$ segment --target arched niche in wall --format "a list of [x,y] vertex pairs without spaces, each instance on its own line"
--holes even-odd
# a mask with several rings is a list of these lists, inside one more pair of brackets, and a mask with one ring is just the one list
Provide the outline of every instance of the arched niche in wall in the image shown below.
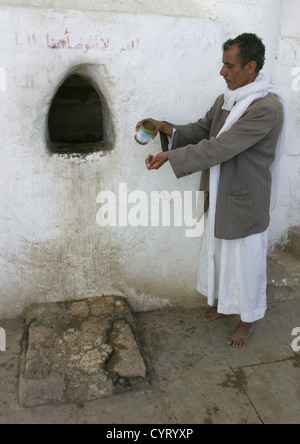
[[113,143],[113,133],[112,129],[109,109],[105,98],[97,83],[93,81],[84,67],[80,67],[71,71],[59,86],[53,98],[50,106],[47,120],[48,148],[51,153],[62,154],[85,154],[97,151],[104,151],[112,149]]

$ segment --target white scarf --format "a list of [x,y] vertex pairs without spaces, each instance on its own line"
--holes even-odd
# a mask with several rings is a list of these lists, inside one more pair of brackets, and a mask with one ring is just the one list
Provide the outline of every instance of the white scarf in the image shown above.
[[[224,95],[224,104],[222,109],[230,111],[224,125],[216,137],[228,130],[235,122],[237,122],[254,100],[265,96],[270,93],[276,95],[282,103],[284,108],[284,113],[286,116],[284,101],[277,89],[270,79],[263,74],[259,74],[255,81],[243,87],[233,90],[228,89]],[[209,205],[209,215],[207,235],[208,235],[208,261],[209,279],[210,285],[209,292],[211,296],[214,292],[214,258],[215,218],[218,185],[220,172],[220,164],[210,168]],[[275,208],[279,194],[280,176],[280,162],[283,152],[284,147],[285,123],[277,144],[275,159],[271,167],[272,179],[271,210]]]

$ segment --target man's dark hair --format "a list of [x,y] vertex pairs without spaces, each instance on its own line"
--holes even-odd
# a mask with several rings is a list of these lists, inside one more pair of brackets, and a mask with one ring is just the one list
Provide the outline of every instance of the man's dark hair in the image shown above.
[[265,59],[265,47],[261,39],[254,34],[249,33],[245,33],[240,35],[234,39],[230,39],[226,41],[223,45],[223,51],[228,50],[233,44],[238,44],[240,51],[240,55],[242,59],[242,66],[244,66],[251,61],[255,61],[257,64],[256,71],[259,72],[264,65]]

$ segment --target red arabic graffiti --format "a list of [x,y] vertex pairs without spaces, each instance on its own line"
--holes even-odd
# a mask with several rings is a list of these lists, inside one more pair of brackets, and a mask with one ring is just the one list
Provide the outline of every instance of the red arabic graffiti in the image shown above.
[[77,37],[73,37],[72,32],[67,27],[63,34],[63,38],[58,39],[47,33],[44,37],[40,38],[37,36],[35,32],[28,32],[21,34],[17,30],[15,33],[15,44],[18,46],[30,46],[32,47],[40,45],[45,46],[49,49],[54,50],[63,50],[61,49],[79,51],[85,54],[92,50],[97,50],[103,52],[124,52],[138,50],[139,48],[139,38],[129,39],[122,38],[122,43],[113,42],[111,38],[101,36],[97,34],[91,35],[87,38]]
[[28,45],[32,46],[36,44],[36,37],[35,33],[27,33],[24,37],[22,41],[21,40],[19,36],[19,32],[15,32],[15,41],[16,45]]

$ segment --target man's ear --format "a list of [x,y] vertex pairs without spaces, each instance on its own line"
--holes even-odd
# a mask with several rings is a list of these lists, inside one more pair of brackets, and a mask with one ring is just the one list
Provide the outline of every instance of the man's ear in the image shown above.
[[257,64],[255,61],[250,61],[247,65],[248,72],[249,74],[253,74],[256,70]]

